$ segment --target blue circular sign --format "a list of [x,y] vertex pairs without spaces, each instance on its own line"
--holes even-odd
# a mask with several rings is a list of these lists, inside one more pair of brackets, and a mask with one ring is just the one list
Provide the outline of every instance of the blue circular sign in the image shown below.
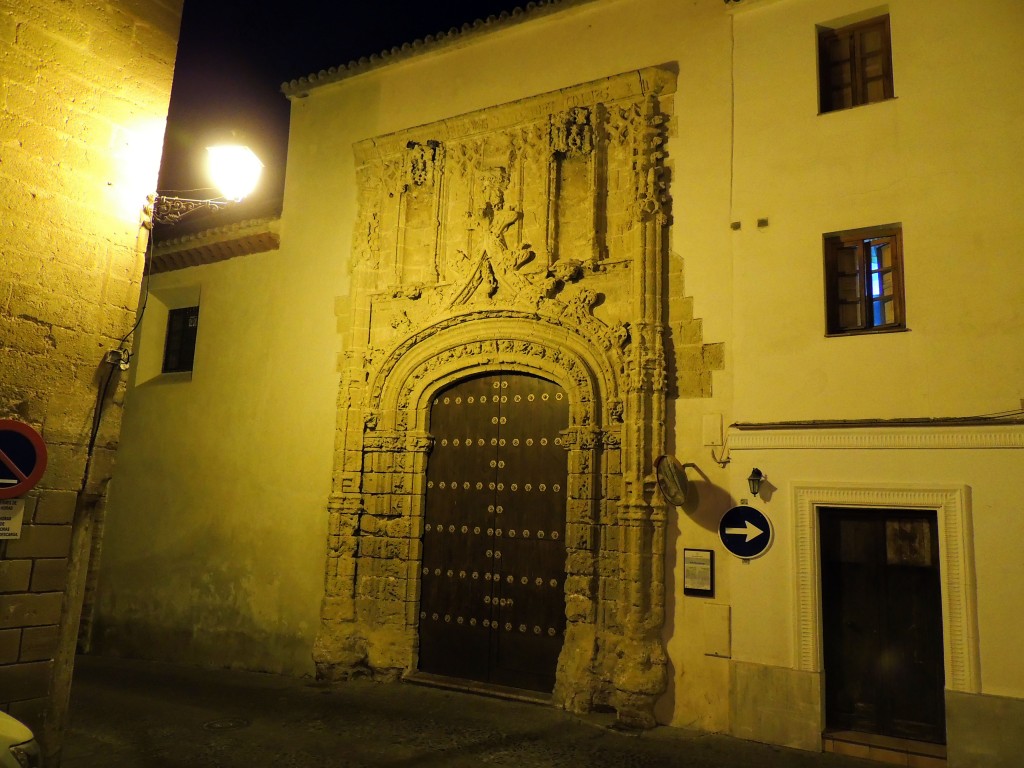
[[735,556],[745,559],[755,558],[763,554],[769,547],[773,539],[773,531],[770,521],[758,510],[749,506],[741,505],[729,509],[722,518],[719,528],[720,538],[727,550]]
[[14,498],[25,494],[37,484],[46,468],[47,456],[45,444],[39,434],[29,424],[0,418],[0,499]]

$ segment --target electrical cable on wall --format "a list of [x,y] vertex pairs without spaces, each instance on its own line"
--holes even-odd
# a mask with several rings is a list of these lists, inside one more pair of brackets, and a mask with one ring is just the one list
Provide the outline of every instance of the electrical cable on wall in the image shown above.
[[145,251],[143,277],[143,294],[135,322],[129,331],[118,341],[116,348],[107,352],[103,362],[110,366],[98,390],[92,418],[89,440],[87,444],[86,462],[81,486],[83,493],[87,484],[93,456],[108,391],[116,371],[127,369],[131,356],[130,350],[124,346],[128,340],[140,326],[148,302],[149,282],[153,251],[153,238],[147,229],[147,243]]
[[710,453],[713,460],[717,464],[722,468],[726,467],[731,462],[731,458],[728,454],[728,443],[729,433],[726,429],[722,444],[722,448],[720,456],[716,456],[714,447],[710,447]]
[[125,342],[138,328],[141,323],[148,302],[149,284],[149,280],[153,256],[153,237],[151,233],[147,235],[147,245],[145,255],[144,268],[142,281],[143,287],[143,291],[142,300],[137,314],[136,321],[132,327],[119,341],[117,345],[118,349],[122,349]]
[[933,417],[903,417],[884,419],[871,418],[863,419],[833,419],[766,422],[734,422],[728,428],[743,431],[762,431],[796,429],[848,429],[865,428],[971,426],[982,424],[1018,424],[1024,420],[1024,408],[990,413],[965,416]]

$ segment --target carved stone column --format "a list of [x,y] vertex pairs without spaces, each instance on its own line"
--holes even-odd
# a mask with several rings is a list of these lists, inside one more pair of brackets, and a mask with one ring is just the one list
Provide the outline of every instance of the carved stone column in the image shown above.
[[663,618],[663,568],[656,558],[664,556],[665,508],[654,506],[654,459],[664,450],[665,375],[662,272],[665,257],[664,234],[667,226],[662,144],[664,117],[660,112],[655,95],[643,100],[640,129],[634,132],[636,197],[634,225],[639,244],[633,277],[632,295],[639,315],[632,329],[636,339],[629,349],[623,460],[624,497],[619,508],[620,562],[625,590],[620,606],[623,630],[614,677],[615,690],[612,699],[621,721],[647,728],[655,724],[653,708],[658,696],[665,690],[667,661],[660,635]]
[[598,655],[597,590],[598,575],[597,566],[601,539],[596,512],[598,490],[601,486],[599,451],[601,444],[601,432],[593,427],[571,426],[563,432],[562,443],[568,454],[568,497],[566,541],[567,551],[566,602],[567,628],[553,699],[570,711],[585,712],[593,709],[595,693],[598,687],[595,671],[595,663]]

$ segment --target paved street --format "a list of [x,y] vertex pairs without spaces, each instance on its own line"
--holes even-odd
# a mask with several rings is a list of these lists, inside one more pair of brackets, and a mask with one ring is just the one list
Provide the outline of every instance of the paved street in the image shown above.
[[381,684],[365,681],[329,686],[314,681],[235,671],[207,671],[161,664],[82,657],[77,660],[72,699],[71,725],[64,747],[61,768],[299,768],[437,766],[584,766],[596,768],[642,768],[653,766],[784,768],[870,768],[879,764],[831,755],[813,754],[667,728],[636,734],[609,730],[610,717],[580,718],[548,707],[405,684]]

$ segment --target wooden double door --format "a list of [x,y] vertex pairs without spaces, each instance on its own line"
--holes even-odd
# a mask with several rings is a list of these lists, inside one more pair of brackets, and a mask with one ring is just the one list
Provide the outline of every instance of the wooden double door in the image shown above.
[[423,672],[536,691],[551,692],[565,631],[565,526],[567,459],[561,433],[568,425],[570,405],[560,386],[535,376],[516,373],[499,373],[463,380],[435,397],[430,411],[430,431],[435,440],[428,462],[423,541],[419,625],[419,669]]
[[935,513],[910,510],[827,508],[820,510],[823,625],[827,728],[831,730],[851,730],[940,743],[945,741],[943,641],[938,539]]

